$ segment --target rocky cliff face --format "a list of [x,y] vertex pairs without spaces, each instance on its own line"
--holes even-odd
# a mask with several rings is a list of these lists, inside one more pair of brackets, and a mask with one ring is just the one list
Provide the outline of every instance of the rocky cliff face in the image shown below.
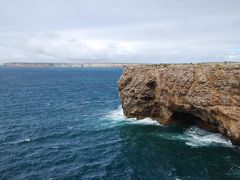
[[135,117],[139,119],[150,117],[158,121],[163,124],[171,124],[175,123],[179,124],[186,123],[194,123],[208,130],[220,132],[229,138],[232,142],[234,144],[240,145],[240,64],[236,63],[230,63],[226,64],[200,64],[160,65],[143,65],[128,67],[125,69],[119,81],[119,92],[124,113],[127,117]]

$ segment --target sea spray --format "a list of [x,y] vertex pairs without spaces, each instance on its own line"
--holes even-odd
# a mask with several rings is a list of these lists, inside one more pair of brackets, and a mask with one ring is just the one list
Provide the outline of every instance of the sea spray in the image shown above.
[[161,124],[154,120],[150,118],[146,118],[139,120],[138,120],[135,118],[128,118],[124,115],[123,110],[121,104],[117,109],[113,110],[108,113],[107,114],[105,117],[111,120],[115,121],[119,121],[123,122],[123,121],[128,124],[150,125],[156,125],[160,126]]
[[[232,144],[230,140],[229,140],[219,133],[212,133],[202,129],[196,126],[192,126],[187,129],[182,133],[176,133],[168,132],[170,133],[163,132],[159,135],[160,137],[171,140],[177,140],[184,141],[186,145],[197,147],[203,146],[220,145],[230,147],[232,147]],[[116,122],[120,122],[123,123],[137,125],[135,124],[144,125],[153,125],[162,126],[161,124],[156,121],[155,121],[150,118],[145,118],[141,120],[136,120],[136,118],[128,118],[124,115],[123,111],[122,106],[120,106],[116,109],[110,111],[105,117]]]
[[205,130],[199,128],[195,126],[188,128],[184,133],[185,138],[186,142],[186,144],[192,146],[196,147],[201,146],[218,145],[228,146],[231,147],[232,145],[231,141],[224,137],[222,134],[218,133],[212,133]]

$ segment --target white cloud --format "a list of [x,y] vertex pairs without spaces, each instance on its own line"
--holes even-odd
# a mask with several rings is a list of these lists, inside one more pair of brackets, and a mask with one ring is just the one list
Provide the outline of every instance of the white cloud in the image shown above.
[[180,1],[174,0],[124,0],[120,1],[106,0],[100,1],[94,0],[84,1],[75,0],[69,1],[65,0],[57,1],[39,0],[33,1],[29,0],[15,1],[0,0],[0,63],[11,61],[30,61],[73,62],[91,61],[102,62],[100,61],[119,62],[179,62],[202,61],[219,61],[226,60],[239,61],[240,57],[240,39],[239,35],[240,27],[240,2],[235,0],[213,0],[209,1],[205,0],[197,1],[184,0]]
[[30,51],[36,54],[41,54],[46,56],[58,58],[63,59],[79,59],[104,60],[109,60],[117,58],[118,60],[118,56],[126,56],[131,55],[132,51],[130,45],[126,42],[105,41],[95,40],[86,40],[76,37],[69,37],[65,36],[55,35],[54,38],[47,36],[40,36],[30,37],[28,45],[29,51]]

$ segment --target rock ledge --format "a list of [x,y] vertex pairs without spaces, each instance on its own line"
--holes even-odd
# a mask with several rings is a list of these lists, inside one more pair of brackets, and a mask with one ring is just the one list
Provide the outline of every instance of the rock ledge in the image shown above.
[[205,64],[183,64],[161,65],[139,65],[126,67],[119,81],[119,93],[121,100],[124,113],[127,117],[135,117],[138,119],[149,117],[154,119],[163,124],[170,124],[195,123],[203,128],[208,130],[222,133],[230,139],[233,144],[240,145],[240,63],[207,63]]

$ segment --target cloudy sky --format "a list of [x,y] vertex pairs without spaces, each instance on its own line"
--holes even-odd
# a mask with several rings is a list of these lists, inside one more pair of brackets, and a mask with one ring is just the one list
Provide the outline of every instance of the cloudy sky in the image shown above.
[[180,62],[215,61],[240,61],[240,0],[234,0],[5,0],[4,0],[0,0],[0,63],[16,61],[35,62],[74,62],[78,63],[87,62],[133,62],[143,63]]

